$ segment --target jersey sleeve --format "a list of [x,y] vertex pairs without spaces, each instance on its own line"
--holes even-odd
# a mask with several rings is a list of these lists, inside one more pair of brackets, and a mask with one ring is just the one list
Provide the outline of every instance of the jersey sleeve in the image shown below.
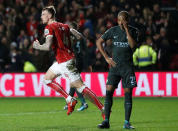
[[53,30],[51,26],[46,26],[44,31],[44,35],[45,37],[49,36],[53,36],[54,34]]
[[64,24],[67,31],[70,31],[69,25],[68,24]]
[[63,24],[64,29],[65,27],[65,32],[68,34],[70,34],[70,29],[68,24]]
[[101,37],[104,41],[109,40],[107,39],[112,39],[112,34],[111,29],[108,29]]

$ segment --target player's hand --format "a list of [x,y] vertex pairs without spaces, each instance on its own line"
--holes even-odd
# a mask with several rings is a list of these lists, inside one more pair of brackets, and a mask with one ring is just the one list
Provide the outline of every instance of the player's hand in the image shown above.
[[35,40],[33,43],[33,47],[34,49],[38,49],[38,48],[40,44],[38,40]]
[[125,30],[126,31],[128,31],[128,23],[125,19],[125,18],[122,17],[122,23]]
[[88,72],[92,72],[92,66],[90,66],[92,65],[88,66]]
[[106,62],[112,67],[115,67],[116,66],[116,62],[111,59],[113,58],[106,58]]

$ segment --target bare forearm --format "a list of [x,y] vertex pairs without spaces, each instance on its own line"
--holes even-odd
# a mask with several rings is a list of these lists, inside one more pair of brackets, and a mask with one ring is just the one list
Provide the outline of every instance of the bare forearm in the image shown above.
[[96,43],[97,46],[99,50],[104,57],[106,61],[111,67],[115,67],[116,66],[116,62],[113,60],[111,60],[113,59],[109,57],[104,50],[102,44],[104,41],[102,38],[99,38]]
[[51,46],[53,40],[52,36],[48,36],[47,38],[46,36],[46,42],[43,44],[41,46],[38,40],[34,41],[33,45],[33,49],[34,48],[39,50],[48,51],[50,50],[50,46]]
[[103,40],[100,38],[99,38],[96,43],[97,47],[105,59],[109,58],[108,57],[108,56],[104,50],[102,44]]
[[71,27],[70,32],[78,39],[80,39],[84,38],[82,34],[76,30],[72,28]]
[[36,46],[35,49],[46,51],[49,51],[50,49],[47,43],[44,43],[44,44]]
[[133,39],[128,30],[126,32],[128,40],[128,42],[131,48],[134,48],[136,44],[135,40]]

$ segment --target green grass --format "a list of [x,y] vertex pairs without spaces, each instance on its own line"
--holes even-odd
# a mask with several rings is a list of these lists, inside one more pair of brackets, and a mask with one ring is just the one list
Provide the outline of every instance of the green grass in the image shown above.
[[[97,110],[98,109],[89,102],[89,107],[86,111],[80,112],[74,111],[71,116],[67,116],[65,111],[63,109],[65,102],[63,98],[0,98],[0,131],[61,131],[99,131],[96,125],[102,122],[101,113]],[[131,120],[132,125],[136,127],[136,131],[178,131],[178,98],[133,98],[133,111],[132,115]],[[124,100],[123,98],[114,98],[114,102],[112,110],[111,118],[110,123],[111,126],[110,131],[123,130],[122,128],[124,119],[124,108],[123,104]],[[76,108],[80,106],[79,102]],[[101,99],[103,103],[105,99]]]

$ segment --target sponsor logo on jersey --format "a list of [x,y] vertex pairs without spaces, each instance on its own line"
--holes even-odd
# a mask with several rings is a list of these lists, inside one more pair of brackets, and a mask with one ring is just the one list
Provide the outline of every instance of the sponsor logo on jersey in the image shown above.
[[114,42],[114,45],[118,47],[129,47],[129,46],[128,42]]
[[114,39],[118,38],[118,35],[113,37]]
[[63,32],[65,29],[63,26],[62,28]]
[[48,35],[49,34],[49,30],[47,29],[44,30],[44,35]]

